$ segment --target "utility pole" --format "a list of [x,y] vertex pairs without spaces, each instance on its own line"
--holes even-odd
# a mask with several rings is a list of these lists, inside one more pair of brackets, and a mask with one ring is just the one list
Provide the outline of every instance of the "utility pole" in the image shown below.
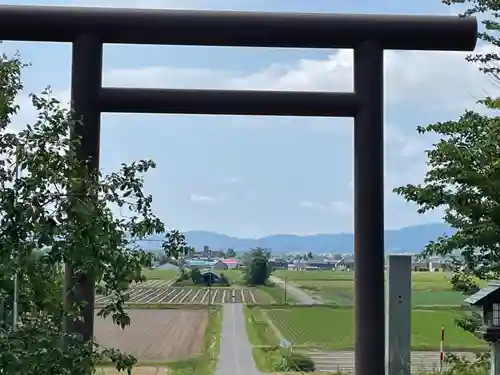
[[[13,330],[17,330],[18,317],[19,289],[19,282],[18,267],[20,251],[19,252],[20,242],[19,244],[20,239],[19,236],[16,236],[15,250],[15,263],[14,284],[13,307],[13,317],[12,315],[13,323]],[[20,217],[18,201],[18,194],[16,189],[15,206],[15,210],[16,230],[19,230],[20,221]],[[17,185],[19,178],[19,147],[16,147],[15,166],[15,185]]]
[[287,302],[287,276],[285,276],[284,279],[284,303],[286,306]]

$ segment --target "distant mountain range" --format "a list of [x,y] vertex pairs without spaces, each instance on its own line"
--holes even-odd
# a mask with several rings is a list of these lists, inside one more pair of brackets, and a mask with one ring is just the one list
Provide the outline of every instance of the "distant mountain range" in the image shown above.
[[[256,247],[270,248],[273,253],[302,252],[324,253],[328,252],[341,253],[353,253],[353,233],[305,235],[295,235],[277,234],[255,239],[247,238],[238,238],[207,231],[189,231],[184,233],[189,244],[201,251],[206,244],[212,249],[226,249],[231,248],[237,251],[244,251]],[[396,230],[385,230],[385,237],[386,253],[403,252],[420,252],[428,242],[436,239],[443,234],[452,234],[454,230],[445,224],[435,223],[408,227]],[[154,236],[147,241],[139,241],[138,243],[144,250],[153,251],[159,249],[161,245],[161,237]]]

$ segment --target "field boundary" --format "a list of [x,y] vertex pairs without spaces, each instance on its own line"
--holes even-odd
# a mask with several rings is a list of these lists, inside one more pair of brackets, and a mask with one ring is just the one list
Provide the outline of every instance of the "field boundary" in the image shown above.
[[278,340],[281,341],[285,340],[285,338],[283,334],[281,332],[276,326],[270,318],[267,313],[267,310],[261,310],[261,314],[262,316],[266,321],[269,327],[273,332]]

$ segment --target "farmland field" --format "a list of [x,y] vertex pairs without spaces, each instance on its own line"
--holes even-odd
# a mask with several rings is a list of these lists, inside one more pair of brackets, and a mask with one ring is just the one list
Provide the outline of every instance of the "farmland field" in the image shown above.
[[[414,289],[412,292],[412,304],[414,307],[437,306],[460,306],[463,302],[464,296],[461,292],[457,292],[452,290],[432,289],[423,290],[419,289]],[[352,306],[354,303],[354,292],[353,288],[348,288],[329,285],[314,285],[305,282],[297,285],[307,292],[318,297],[326,303],[342,306]]]
[[[168,304],[212,304],[235,303],[257,304],[266,302],[267,298],[257,288],[241,288],[219,287],[215,288],[199,287],[172,287],[173,280],[148,280],[147,282],[132,285],[129,291],[129,298],[128,303],[135,304],[151,304],[155,305]],[[96,295],[96,305],[101,305],[109,302],[111,297],[102,295]]]
[[[320,299],[327,304],[332,304],[340,306],[352,306],[354,302],[354,272],[328,271],[305,271],[301,272],[281,270],[274,273],[278,277],[285,279],[290,283],[301,288]],[[464,297],[461,292],[453,291],[450,282],[451,274],[443,272],[412,272],[412,305],[415,307],[444,306],[459,306],[463,303]]]
[[131,325],[123,330],[110,319],[105,320],[96,316],[95,323],[96,341],[105,347],[112,347],[133,355],[142,362],[160,362],[175,361],[190,358],[200,354],[203,346],[203,339],[208,320],[208,310],[166,310],[143,309],[139,310],[129,310],[128,313],[131,319]]
[[[266,310],[267,315],[284,337],[295,345],[311,347],[318,347],[332,349],[353,349],[354,335],[353,308],[334,308],[326,306],[315,306],[313,307],[294,307]],[[413,310],[412,315],[412,346],[414,350],[439,349],[441,327],[445,326],[446,334],[445,349],[449,350],[464,349],[477,349],[486,347],[484,342],[457,327],[454,322],[457,313],[449,311],[423,310]]]
[[[320,281],[327,282],[338,282],[343,285],[347,286],[352,285],[354,278],[354,272],[332,271],[319,271],[313,270],[307,271],[277,270],[272,274],[283,279],[286,277],[288,281],[295,282],[312,281],[316,282]],[[429,285],[443,287],[449,287],[449,282],[453,274],[445,272],[412,272],[412,281],[414,286],[422,286]]]
[[179,271],[176,269],[169,269],[165,270],[165,269],[154,268],[152,269],[144,269],[142,270],[144,275],[147,279],[148,280],[171,280],[176,279],[179,275]]
[[[296,287],[313,296],[315,300],[325,303],[310,306],[278,305],[259,306],[258,310],[251,306],[247,307],[247,329],[253,344],[260,348],[272,348],[277,340],[286,339],[299,351],[307,352],[315,362],[318,371],[327,371],[333,373],[340,371],[353,372],[354,366],[354,273],[339,271],[310,271],[278,270],[272,273],[283,280],[284,287],[289,286],[290,295]],[[411,344],[413,348],[411,369],[415,373],[434,372],[439,369],[441,329],[445,328],[444,350],[473,360],[475,351],[483,351],[488,348],[486,343],[458,327],[455,322],[456,318],[463,316],[462,304],[465,297],[462,293],[452,290],[451,275],[443,272],[412,272],[412,281]],[[254,356],[267,364],[266,369],[272,369],[273,361],[264,355],[254,350]]]

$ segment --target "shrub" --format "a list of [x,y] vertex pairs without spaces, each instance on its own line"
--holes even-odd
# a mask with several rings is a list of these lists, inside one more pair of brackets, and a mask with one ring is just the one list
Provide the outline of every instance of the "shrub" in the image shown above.
[[464,273],[466,272],[460,271],[462,272],[457,272],[453,274],[451,281],[452,286],[453,290],[462,292],[466,294],[472,294],[478,291],[479,289],[478,285],[474,281],[471,275]]
[[181,282],[189,279],[189,274],[184,270],[182,270],[177,280],[177,282]]
[[445,363],[449,364],[451,368],[446,372],[451,375],[453,374],[468,375],[480,375],[489,374],[491,370],[491,357],[490,353],[486,352],[487,353],[476,353],[476,357],[471,360],[464,357],[461,357],[452,353],[446,353],[445,358]]
[[231,285],[230,284],[230,282],[226,275],[223,273],[221,273],[220,276],[221,283],[227,286]]
[[296,371],[307,372],[315,372],[315,365],[312,359],[308,356],[304,354],[300,353],[291,353],[285,357],[285,366],[288,370],[296,372]]

